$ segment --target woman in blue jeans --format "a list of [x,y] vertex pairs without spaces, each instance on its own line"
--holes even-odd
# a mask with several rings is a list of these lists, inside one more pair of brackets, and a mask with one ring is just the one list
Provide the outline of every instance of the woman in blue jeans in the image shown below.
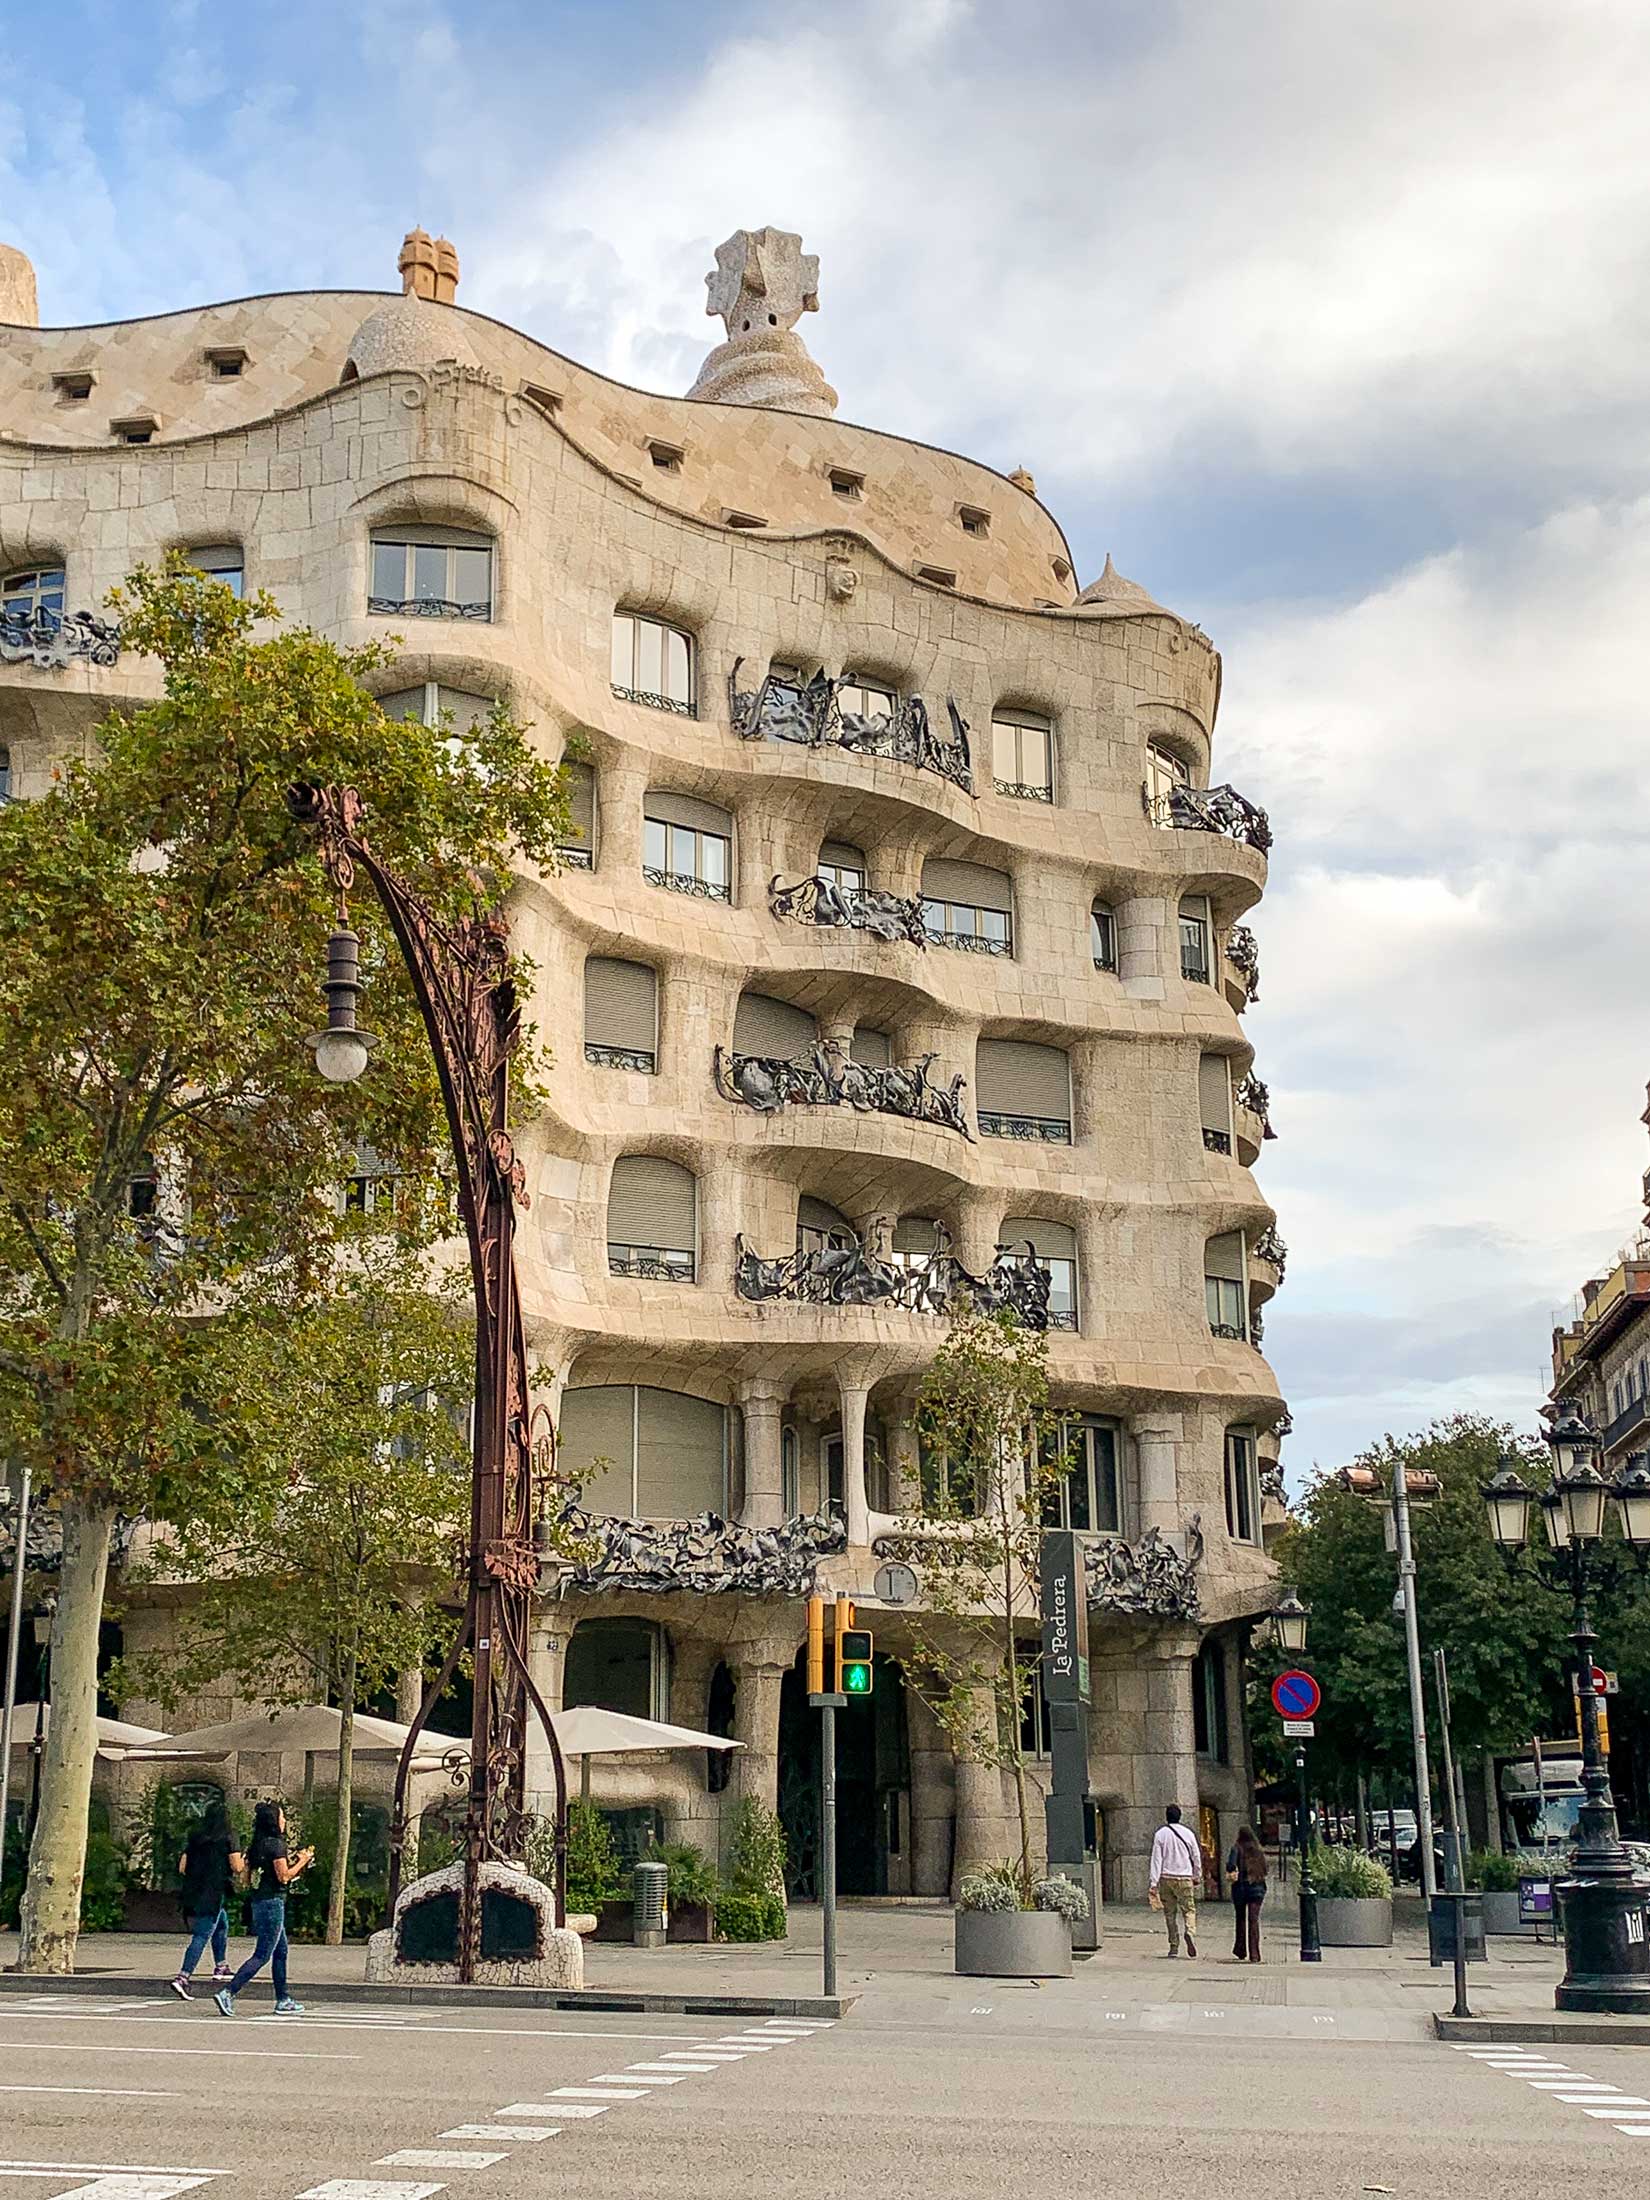
[[267,1963],[271,1965],[277,2016],[302,2015],[302,2006],[291,1998],[286,1987],[288,1943],[285,1925],[285,1889],[313,1861],[314,1849],[303,1849],[294,1859],[288,1856],[284,1810],[274,1801],[260,1801],[255,1808],[253,1834],[244,1857],[251,1888],[251,1920],[255,1938],[254,1952],[213,1999],[225,2017],[234,2015],[236,1996]]
[[212,1802],[202,1822],[190,1832],[179,1867],[184,1915],[190,1923],[191,1936],[181,1968],[170,1984],[180,1999],[191,1999],[190,1980],[210,1938],[215,1960],[213,1983],[222,1986],[232,1975],[227,1960],[228,1919],[226,1905],[232,1881],[244,1871],[244,1858],[236,1851],[224,1803]]

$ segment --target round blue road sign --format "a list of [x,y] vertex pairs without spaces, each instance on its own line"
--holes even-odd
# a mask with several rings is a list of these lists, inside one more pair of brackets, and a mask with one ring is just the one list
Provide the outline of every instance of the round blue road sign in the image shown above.
[[1296,1668],[1279,1675],[1271,1687],[1271,1701],[1281,1717],[1291,1720],[1312,1718],[1321,1704],[1321,1690],[1312,1675]]

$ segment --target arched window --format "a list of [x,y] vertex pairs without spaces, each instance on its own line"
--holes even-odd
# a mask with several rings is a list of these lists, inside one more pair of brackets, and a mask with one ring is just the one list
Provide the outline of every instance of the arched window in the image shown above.
[[657,977],[650,965],[591,955],[585,962],[585,1060],[595,1066],[626,1069],[651,1074],[657,1070]]
[[997,793],[1014,798],[1051,803],[1053,799],[1053,725],[1046,715],[998,707],[992,716],[993,773]]
[[977,1125],[981,1135],[1069,1145],[1072,1141],[1071,1081],[1068,1055],[1061,1049],[1017,1040],[982,1039],[977,1044],[975,1093]]
[[998,1253],[1010,1255],[1022,1252],[1028,1243],[1050,1280],[1048,1319],[1049,1328],[1075,1331],[1079,1326],[1077,1241],[1074,1230],[1068,1225],[1032,1218],[1008,1218],[1001,1224]]
[[745,992],[739,998],[735,1020],[732,1049],[736,1054],[791,1060],[807,1054],[817,1041],[817,1025],[812,1015],[792,1004],[758,992]]
[[968,862],[930,857],[924,863],[921,888],[928,938],[932,944],[1005,957],[1013,953],[1013,889],[1007,874]]
[[721,902],[731,902],[732,817],[727,811],[700,799],[657,788],[644,796],[643,876],[646,884]]
[[368,612],[380,615],[490,621],[493,615],[494,582],[492,537],[477,531],[413,523],[373,530],[372,539],[372,573]]
[[569,1639],[564,1671],[563,1699],[564,1707],[591,1706],[646,1719],[668,1719],[669,1705],[668,1639],[656,1623],[631,1618],[596,1618],[579,1621]]
[[867,862],[862,851],[850,844],[828,841],[821,845],[815,875],[845,892],[852,892],[863,889],[866,883]]
[[1248,1338],[1245,1250],[1243,1232],[1230,1232],[1207,1240],[1205,1254],[1205,1276],[1207,1315],[1211,1333],[1218,1338],[1242,1341]]
[[587,761],[572,760],[564,762],[562,769],[568,800],[572,830],[569,836],[557,841],[557,852],[566,867],[588,871],[594,869],[596,844],[596,786],[594,769]]
[[694,640],[688,633],[653,617],[620,610],[614,614],[612,629],[611,682],[614,695],[623,700],[694,717],[696,712]]
[[570,1389],[564,1397],[560,1431],[559,1470],[582,1486],[578,1502],[590,1512],[622,1517],[688,1519],[708,1510],[727,1515],[729,1436],[725,1409],[713,1402],[681,1393],[628,1384]]
[[1213,984],[1213,963],[1211,949],[1212,930],[1208,897],[1203,895],[1187,895],[1181,899],[1178,912],[1181,974],[1186,981],[1205,984]]
[[697,1233],[696,1180],[690,1170],[663,1156],[629,1155],[615,1161],[609,1188],[607,1234],[609,1271],[615,1275],[690,1283],[695,1282]]
[[43,628],[46,632],[55,632],[61,623],[65,602],[65,573],[61,566],[17,570],[0,578],[0,619],[6,626]]
[[1096,897],[1091,908],[1091,950],[1094,967],[1098,970],[1115,972],[1118,967],[1116,919],[1111,906]]
[[184,554],[193,568],[228,587],[238,599],[244,592],[244,550],[238,543],[190,547]]
[[1199,1101],[1203,1143],[1206,1150],[1229,1155],[1232,1151],[1232,1098],[1229,1057],[1205,1052],[1199,1057]]

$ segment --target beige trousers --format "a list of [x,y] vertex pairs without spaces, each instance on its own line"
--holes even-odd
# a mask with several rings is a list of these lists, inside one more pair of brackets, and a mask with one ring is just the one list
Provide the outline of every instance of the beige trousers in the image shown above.
[[1170,1953],[1179,1953],[1182,1918],[1188,1940],[1194,1938],[1196,1925],[1196,1884],[1191,1877],[1173,1877],[1166,1874],[1160,1878],[1157,1889],[1168,1933]]

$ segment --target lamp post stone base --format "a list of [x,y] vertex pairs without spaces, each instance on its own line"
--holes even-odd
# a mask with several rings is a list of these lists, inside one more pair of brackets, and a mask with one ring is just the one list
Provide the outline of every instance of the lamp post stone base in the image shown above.
[[1638,1879],[1601,1880],[1578,1878],[1560,1882],[1555,1891],[1562,1912],[1567,1959],[1565,1977],[1555,1990],[1555,2006],[1562,2011],[1650,2014],[1650,1886]]

